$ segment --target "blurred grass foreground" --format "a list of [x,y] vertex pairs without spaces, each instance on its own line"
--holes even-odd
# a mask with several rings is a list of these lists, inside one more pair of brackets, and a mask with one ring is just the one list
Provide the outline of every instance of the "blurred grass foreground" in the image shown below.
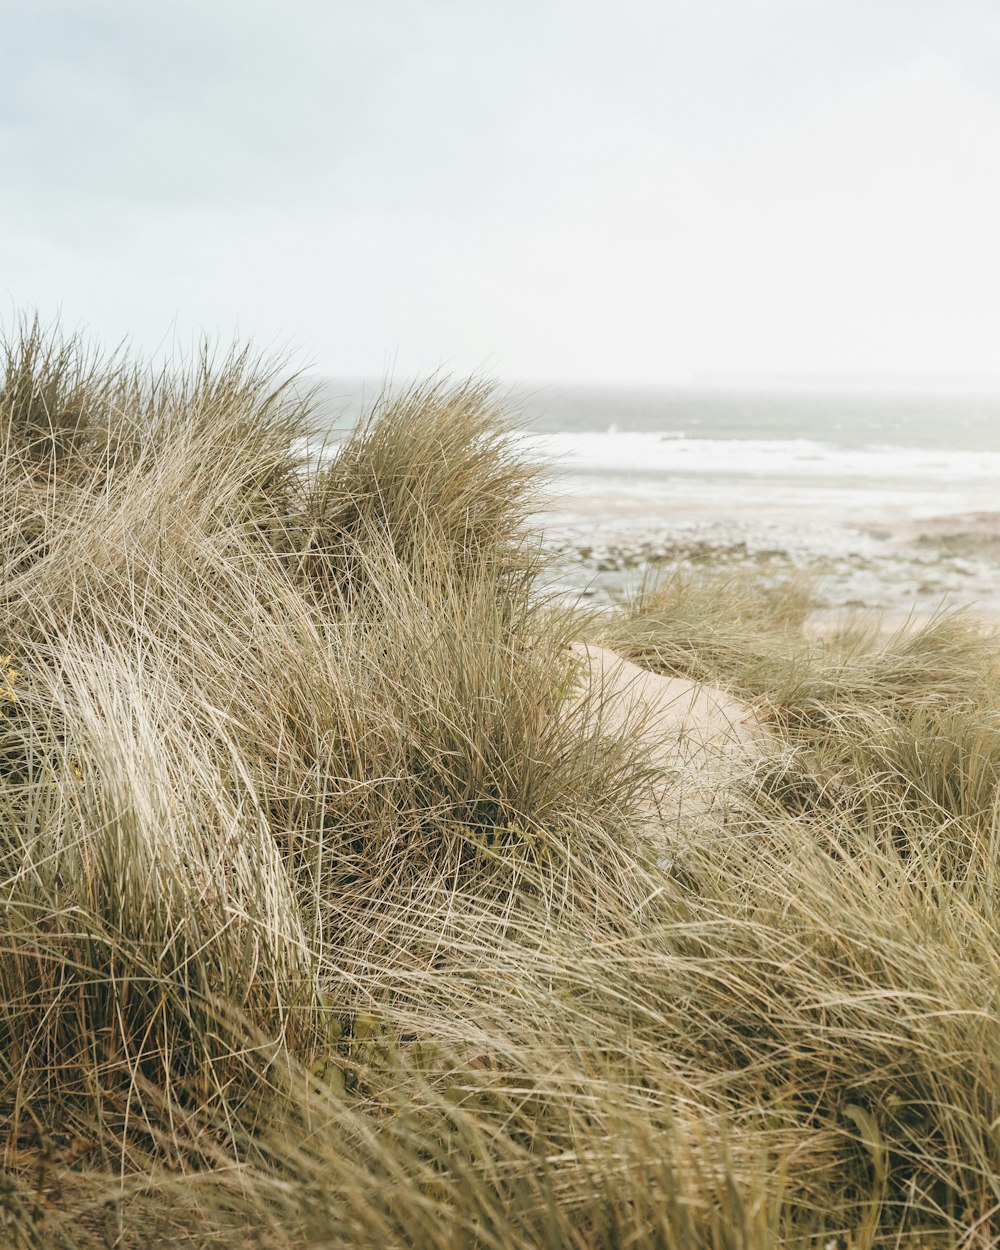
[[[587,613],[545,594],[543,547],[529,527],[540,484],[489,386],[428,384],[382,399],[332,456],[309,457],[313,404],[247,351],[202,355],[162,371],[26,321],[1,347],[0,872],[0,1245],[44,1249],[148,1246],[514,1250],[533,1248],[994,1247],[1000,1236],[1000,672],[996,636],[968,615],[940,616],[887,638],[859,623],[818,639],[805,630],[806,589],[678,569],[613,611]],[[755,732],[714,752],[587,668],[577,641],[746,708]]]

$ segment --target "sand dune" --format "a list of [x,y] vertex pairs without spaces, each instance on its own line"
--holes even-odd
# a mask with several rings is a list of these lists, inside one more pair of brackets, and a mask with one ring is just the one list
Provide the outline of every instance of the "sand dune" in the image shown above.
[[671,829],[682,814],[686,821],[710,809],[727,780],[757,759],[772,737],[752,708],[716,686],[653,673],[600,646],[577,641],[569,648],[581,665],[583,680],[579,691],[598,691],[596,705],[604,733],[623,733],[636,726],[649,743],[652,758],[664,771],[651,787],[648,807],[652,831],[669,843]]

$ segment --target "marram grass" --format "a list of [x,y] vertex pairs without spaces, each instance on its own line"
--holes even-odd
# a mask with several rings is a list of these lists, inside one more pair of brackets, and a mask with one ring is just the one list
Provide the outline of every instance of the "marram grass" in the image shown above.
[[[1000,679],[995,638],[969,618],[945,616],[884,641],[859,629],[822,641],[803,635],[807,591],[679,573],[595,625],[545,599],[543,554],[529,524],[537,480],[488,386],[432,384],[384,399],[336,453],[314,464],[297,451],[313,436],[311,402],[242,350],[157,371],[28,324],[0,352],[0,562],[0,1118],[0,1244],[22,1247],[576,1247],[992,1247],[1000,1237],[1000,953],[997,898]],[[719,781],[713,807],[690,824],[675,810],[651,827],[646,796],[655,769],[635,717],[611,737],[578,682],[566,645],[585,627],[650,669],[714,681],[752,701],[770,734],[760,755]]]

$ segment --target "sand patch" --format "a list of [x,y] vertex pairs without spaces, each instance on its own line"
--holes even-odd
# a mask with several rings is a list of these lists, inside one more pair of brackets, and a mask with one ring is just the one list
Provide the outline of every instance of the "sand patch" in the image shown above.
[[672,831],[711,810],[721,792],[735,775],[745,772],[775,740],[752,708],[719,688],[709,684],[655,674],[602,647],[579,642],[569,648],[581,669],[580,697],[590,694],[602,734],[641,733],[663,774],[652,784],[647,809],[652,833],[670,843]]

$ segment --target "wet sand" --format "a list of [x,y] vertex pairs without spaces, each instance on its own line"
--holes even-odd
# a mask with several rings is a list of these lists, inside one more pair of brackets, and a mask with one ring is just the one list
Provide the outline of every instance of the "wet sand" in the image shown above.
[[624,525],[622,516],[558,518],[560,524],[546,526],[547,539],[555,554],[553,584],[559,589],[601,601],[615,601],[636,588],[644,575],[675,566],[750,569],[766,580],[800,574],[814,583],[819,610],[829,615],[862,609],[902,622],[911,614],[926,616],[941,608],[968,607],[983,615],[1000,618],[1000,511],[946,514],[917,519],[896,516],[852,522],[799,513],[790,516],[766,507],[701,517],[688,515],[650,526],[631,516]]

